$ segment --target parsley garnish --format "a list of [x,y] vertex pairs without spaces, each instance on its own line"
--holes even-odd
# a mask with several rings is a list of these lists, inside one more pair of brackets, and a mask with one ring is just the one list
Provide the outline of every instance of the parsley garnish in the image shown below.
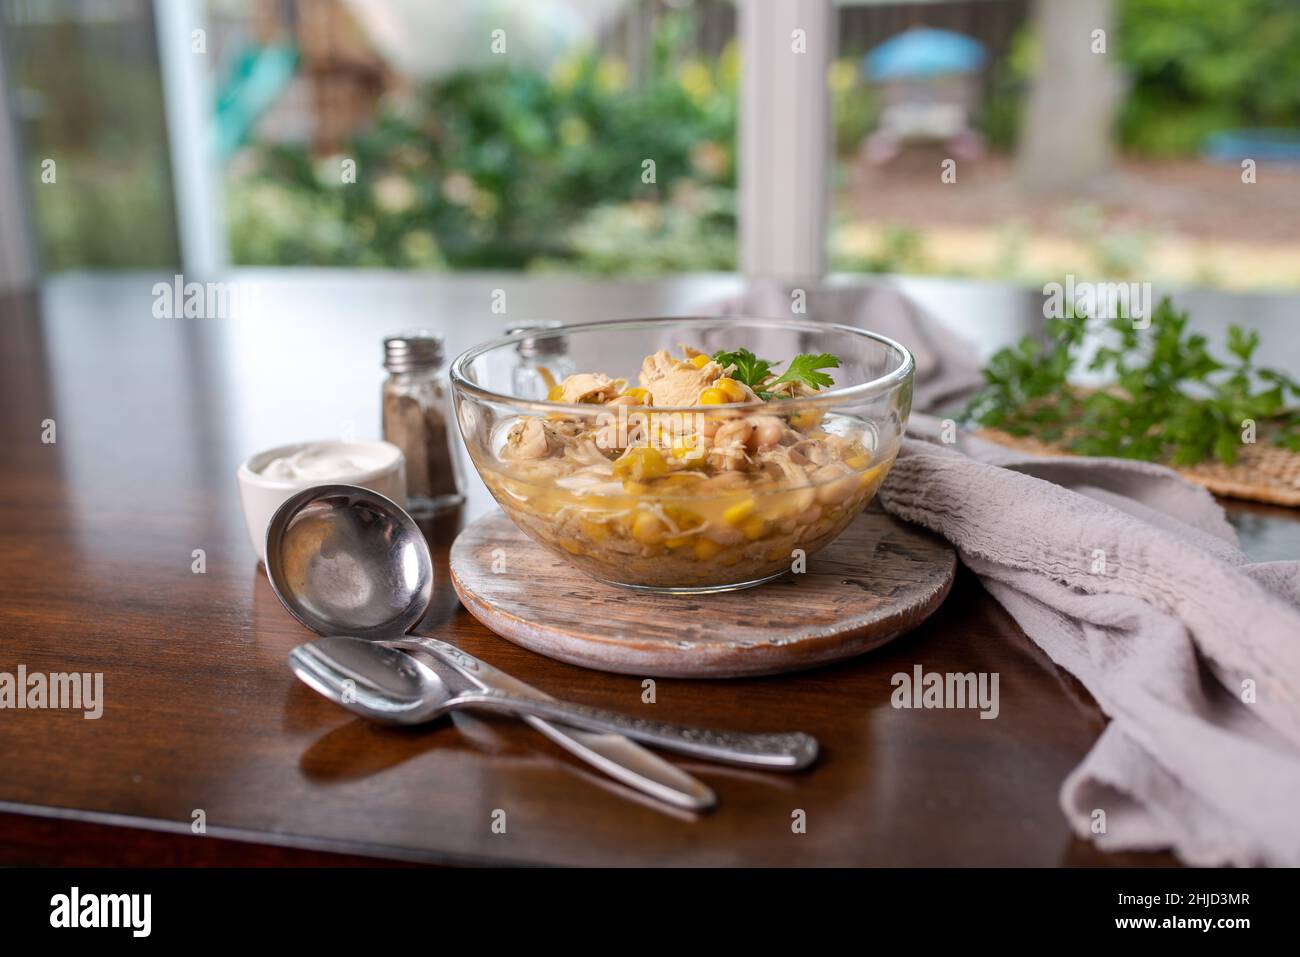
[[760,388],[766,380],[774,374],[771,366],[781,364],[759,358],[748,349],[742,348],[732,352],[720,351],[714,354],[712,359],[724,367],[735,366],[732,377],[748,386],[763,400],[772,399],[772,388],[784,382],[801,382],[815,390],[833,385],[834,381],[830,375],[817,370],[828,368],[839,368],[840,362],[836,356],[829,354],[799,354],[790,361],[788,369],[770,382],[767,389]]
[[712,359],[724,368],[734,365],[733,378],[757,391],[758,387],[771,373],[771,362],[759,358],[748,349],[742,348],[732,352],[720,351],[714,354]]
[[839,368],[840,362],[836,356],[829,354],[800,354],[790,361],[789,368],[771,384],[775,386],[785,382],[802,382],[815,390],[835,384],[833,378],[828,374],[817,370],[828,368]]

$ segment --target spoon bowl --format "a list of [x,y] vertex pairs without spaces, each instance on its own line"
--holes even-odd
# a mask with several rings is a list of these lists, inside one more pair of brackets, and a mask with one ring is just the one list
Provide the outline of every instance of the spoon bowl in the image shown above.
[[444,713],[455,692],[423,661],[404,652],[362,639],[336,636],[322,638],[294,647],[289,656],[289,664],[295,675],[314,690],[348,710],[365,718],[390,725],[414,725],[433,721]]
[[434,576],[432,557],[419,527],[401,507],[381,494],[357,486],[333,484],[309,488],[287,499],[274,514],[267,528],[266,567],[273,590],[290,613],[305,626],[318,633],[377,639],[405,634],[422,619],[432,600]]

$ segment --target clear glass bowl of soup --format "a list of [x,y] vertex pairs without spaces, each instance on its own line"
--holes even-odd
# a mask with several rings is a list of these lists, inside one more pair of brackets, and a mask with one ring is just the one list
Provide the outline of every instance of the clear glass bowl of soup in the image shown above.
[[[622,586],[672,593],[704,593],[750,587],[782,575],[836,539],[872,499],[893,463],[910,411],[915,362],[904,346],[867,330],[806,319],[724,317],[633,319],[531,329],[472,347],[453,362],[450,375],[458,423],[475,467],[502,509],[532,539],[598,580]],[[515,375],[521,363],[538,364],[537,355],[564,355],[576,373],[557,381],[542,363],[527,376]],[[513,395],[518,381],[535,382],[534,395]]]

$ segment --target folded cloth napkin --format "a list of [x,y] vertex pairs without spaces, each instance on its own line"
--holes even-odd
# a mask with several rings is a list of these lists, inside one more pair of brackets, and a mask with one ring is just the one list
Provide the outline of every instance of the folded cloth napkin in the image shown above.
[[1300,865],[1300,562],[1251,563],[1236,547],[1235,535],[1212,496],[1161,466],[1116,459],[1025,456],[968,435],[945,447],[940,422],[919,414],[879,495],[886,511],[945,536],[986,587],[1044,653],[1084,684],[1111,721],[1083,762],[1066,778],[1059,798],[1074,832],[1106,849],[1172,848],[1188,864]]
[[[1028,456],[953,430],[931,416],[913,414],[901,451],[878,497],[886,511],[944,536],[1034,643],[1085,686],[1111,721],[1084,760],[1064,781],[1059,800],[1074,832],[1108,850],[1170,848],[1185,862],[1198,865],[1300,865],[1300,561],[1253,563],[1238,549],[1234,532],[1213,496],[1160,465],[1118,459]],[[866,293],[847,312],[819,316],[875,329]],[[916,310],[901,312],[891,303],[891,320],[927,321]],[[909,330],[894,328],[891,336],[911,347],[914,341]],[[931,380],[944,378],[941,361],[931,372]],[[947,386],[932,389],[932,394],[953,395]],[[933,342],[935,328],[919,329]]]

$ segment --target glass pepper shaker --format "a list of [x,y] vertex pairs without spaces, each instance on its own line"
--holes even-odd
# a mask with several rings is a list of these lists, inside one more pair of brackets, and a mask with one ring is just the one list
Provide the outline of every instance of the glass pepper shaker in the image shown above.
[[449,391],[442,369],[444,354],[442,337],[430,332],[417,331],[384,338],[384,366],[389,374],[382,387],[382,430],[384,439],[398,446],[405,456],[408,499],[407,510],[414,516],[427,515],[463,503],[460,462],[452,444]]
[[[528,399],[546,399],[552,387],[560,383],[575,371],[573,359],[567,354],[567,342],[565,336],[529,336],[520,340],[515,347],[518,359],[513,371],[513,387],[515,396]],[[559,323],[516,325],[508,330],[508,335],[528,331],[541,331],[556,327]]]

